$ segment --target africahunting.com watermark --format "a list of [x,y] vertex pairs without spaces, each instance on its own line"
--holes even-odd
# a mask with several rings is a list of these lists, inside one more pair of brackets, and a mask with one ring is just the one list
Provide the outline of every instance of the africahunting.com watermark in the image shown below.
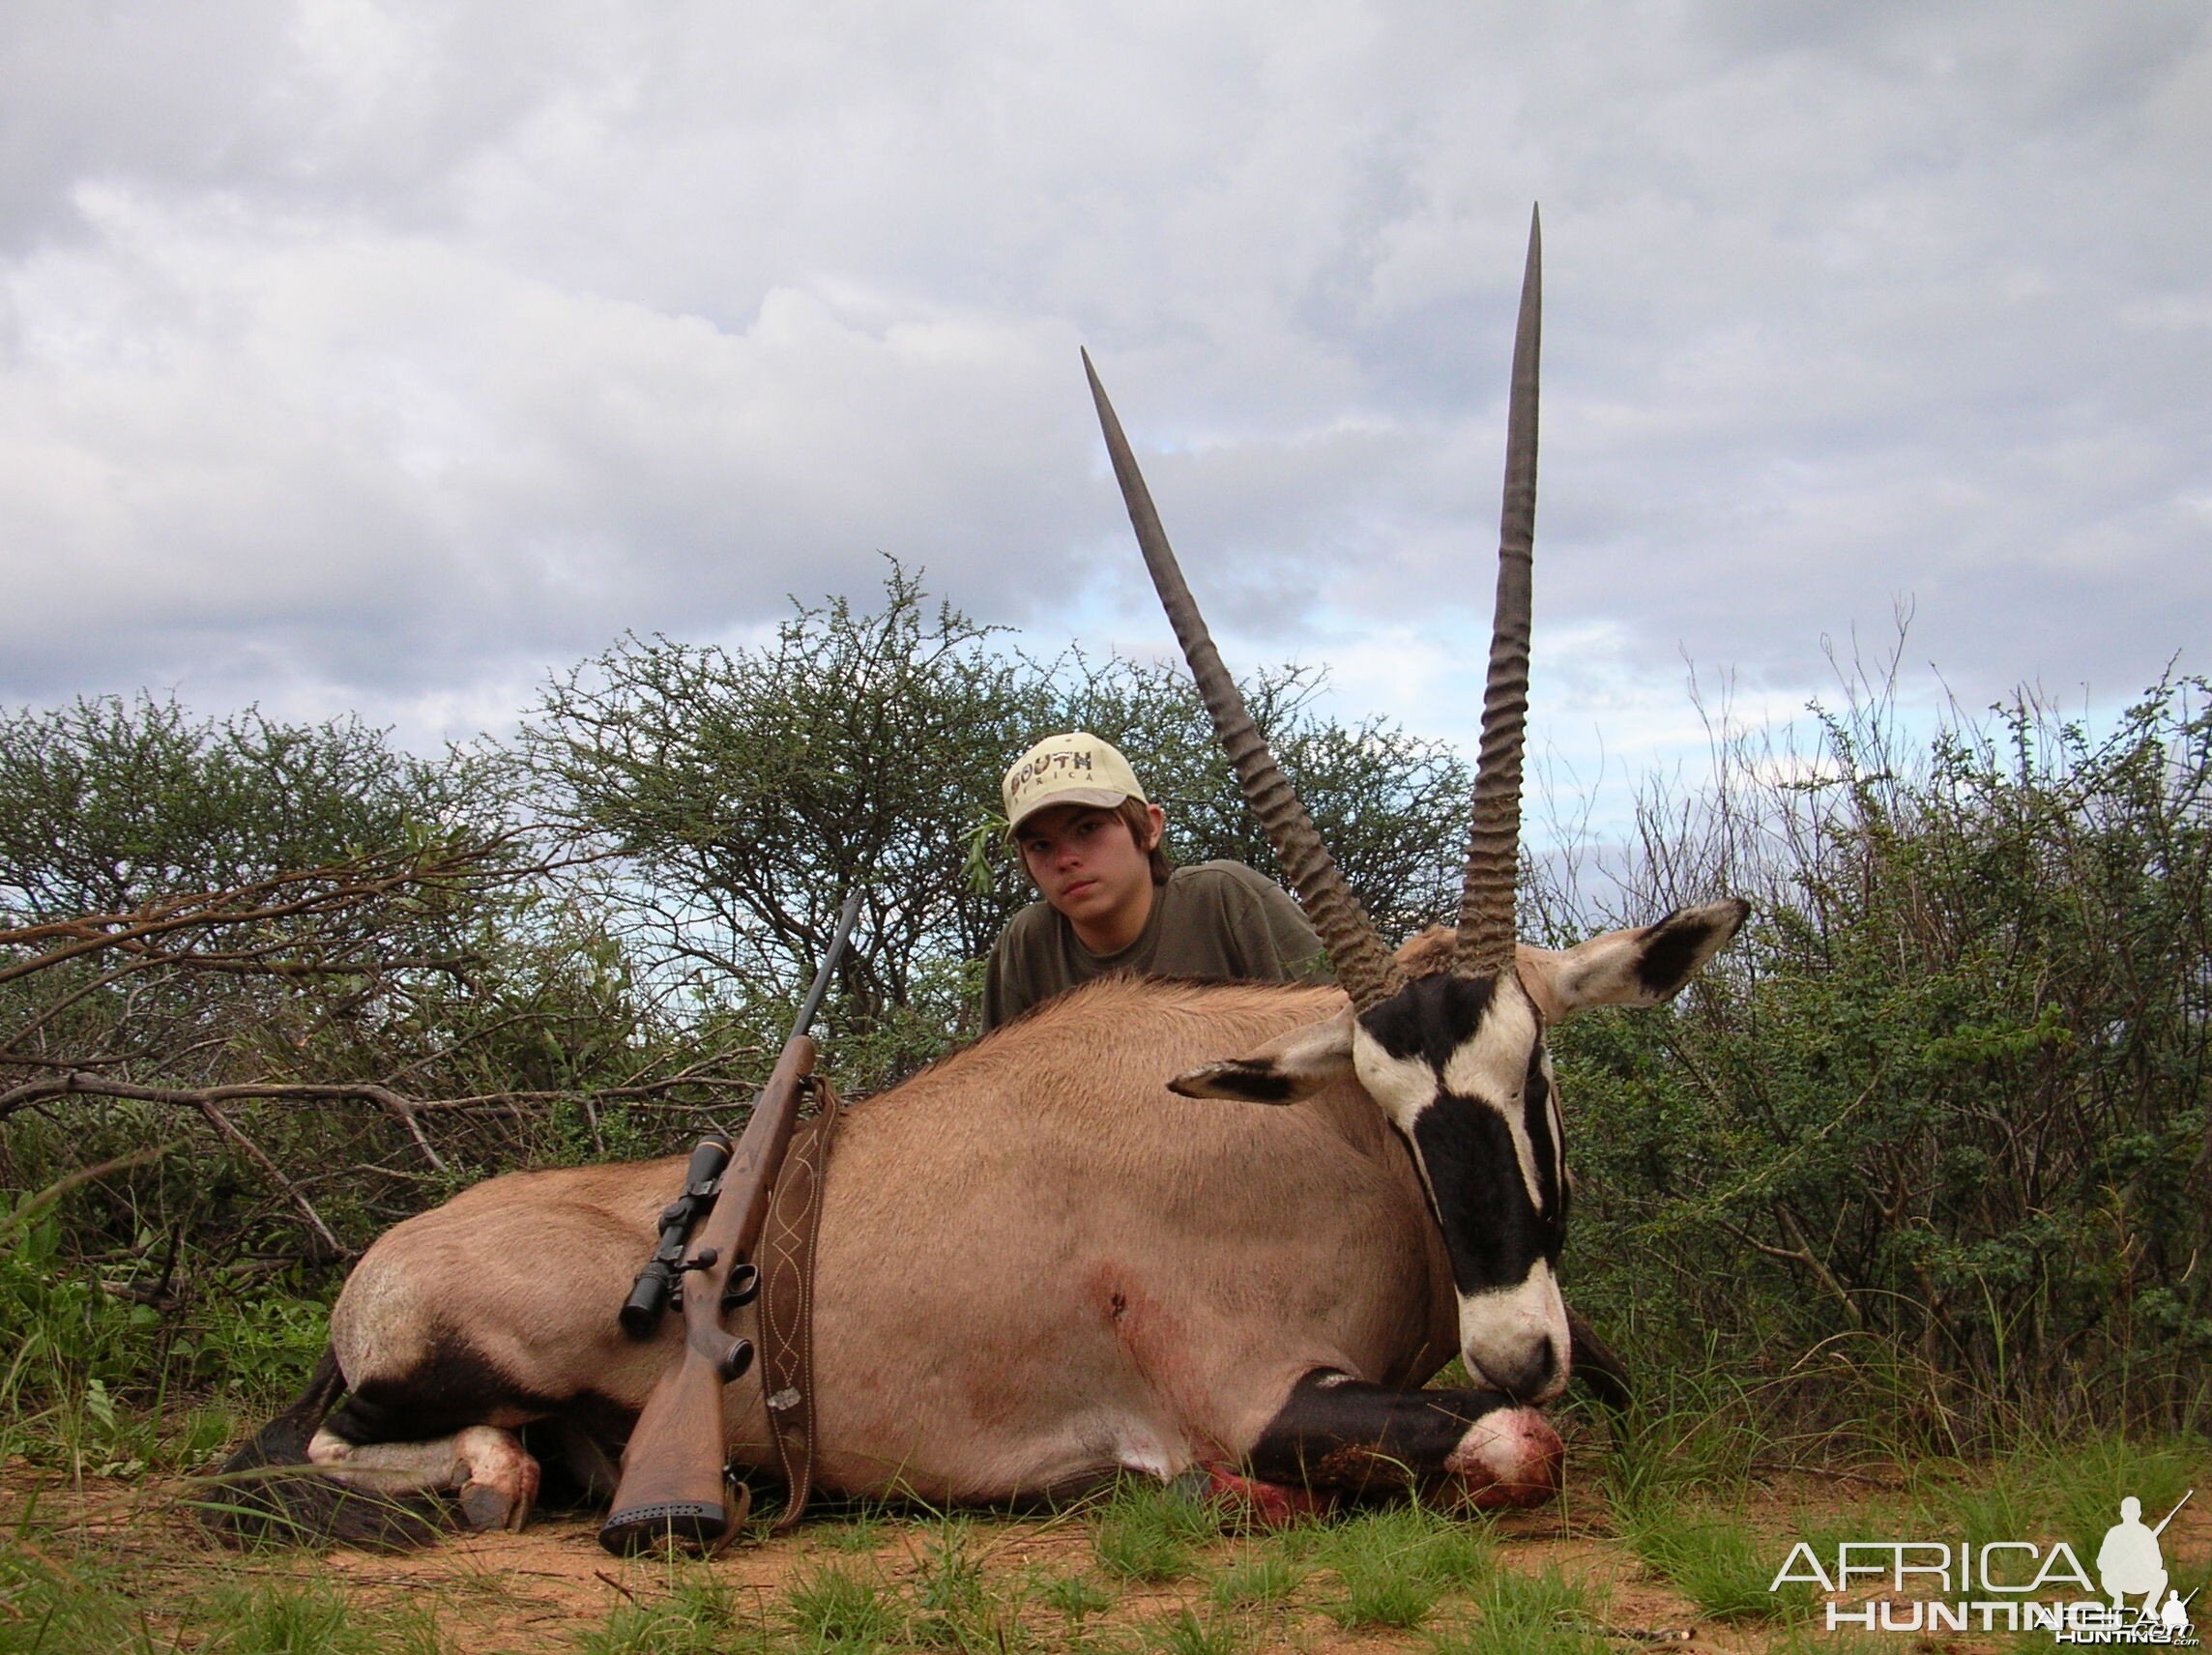
[[2184,1595],[2169,1581],[2159,1536],[2194,1494],[2193,1490],[2154,1526],[2142,1523],[2139,1500],[2126,1496],[2095,1557],[2095,1581],[2065,1541],[2046,1547],[2030,1542],[1853,1541],[1837,1543],[1829,1558],[1802,1540],[1793,1546],[1769,1584],[1770,1594],[1795,1583],[1823,1591],[1825,1630],[1902,1633],[2050,1631],[2056,1642],[2073,1644],[2197,1646],[2191,1609],[2197,1591]]

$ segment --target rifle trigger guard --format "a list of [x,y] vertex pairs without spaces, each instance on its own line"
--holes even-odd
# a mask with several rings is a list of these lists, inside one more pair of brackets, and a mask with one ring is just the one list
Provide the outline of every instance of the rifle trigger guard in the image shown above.
[[725,1313],[753,1301],[759,1294],[761,1284],[760,1271],[752,1263],[740,1263],[733,1265],[728,1275],[721,1302],[721,1308]]

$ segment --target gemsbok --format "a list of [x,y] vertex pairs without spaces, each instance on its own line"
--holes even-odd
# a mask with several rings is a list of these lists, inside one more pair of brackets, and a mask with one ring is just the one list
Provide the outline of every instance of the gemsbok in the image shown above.
[[[1237,775],[1331,956],[1342,988],[1105,979],[1052,1002],[851,1111],[826,1176],[813,1298],[817,1487],[850,1495],[906,1492],[930,1501],[1020,1502],[1078,1491],[1128,1470],[1165,1479],[1200,1471],[1267,1513],[1405,1489],[1474,1505],[1536,1502],[1557,1491],[1561,1442],[1539,1408],[1567,1384],[1575,1338],[1556,1277],[1569,1210],[1565,1137],[1545,1031],[1585,1007],[1663,1002],[1737,932],[1748,907],[1721,900],[1555,952],[1515,943],[1514,916],[1535,489],[1540,246],[1533,221],[1513,360],[1502,542],[1467,870],[1458,923],[1392,951],[1379,939],[1246,713],[1197,612],[1096,373],[1090,384],[1139,541]],[[232,1469],[306,1465],[325,1472],[272,1482],[310,1522],[346,1533],[347,1492],[454,1493],[472,1524],[520,1524],[535,1497],[539,1468],[519,1429],[599,1483],[679,1337],[673,1317],[654,1341],[629,1339],[615,1314],[684,1176],[681,1158],[497,1176],[392,1230],[367,1250],[335,1305],[329,1350],[305,1394],[232,1460]],[[740,1467],[774,1465],[761,1387],[741,1379],[725,1391],[728,1452]],[[1419,1389],[1457,1353],[1474,1385]]]

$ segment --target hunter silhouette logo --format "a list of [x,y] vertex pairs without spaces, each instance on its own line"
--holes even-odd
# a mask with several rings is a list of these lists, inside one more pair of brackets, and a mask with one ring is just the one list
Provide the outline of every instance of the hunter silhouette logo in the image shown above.
[[[1813,1585],[1831,1596],[1824,1608],[1825,1629],[1905,1633],[2049,1631],[2057,1644],[2197,1646],[2189,1607],[2197,1592],[2185,1597],[2171,1583],[2159,1537],[2195,1494],[2193,1489],[2153,1527],[2142,1523],[2140,1501],[2129,1495],[2096,1554],[2096,1582],[2064,1540],[2047,1547],[2031,1542],[1870,1541],[1838,1543],[1832,1567],[1805,1541],[1795,1544],[1768,1586],[1771,1593],[1791,1582]],[[1855,1589],[1882,1593],[1838,1603]]]
[[2100,1581],[2115,1612],[2124,1611],[2128,1597],[2140,1596],[2140,1621],[2150,1621],[2185,1634],[2190,1629],[2185,1601],[2170,1586],[2158,1538],[2194,1493],[2193,1489],[2154,1529],[2140,1523],[2140,1503],[2133,1495],[2121,1500],[2120,1522],[2108,1530],[2096,1558]]

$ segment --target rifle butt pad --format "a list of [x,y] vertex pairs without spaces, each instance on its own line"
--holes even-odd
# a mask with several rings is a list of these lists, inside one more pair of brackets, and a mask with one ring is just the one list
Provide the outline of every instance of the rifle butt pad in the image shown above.
[[749,1513],[751,1501],[750,1491],[741,1484],[729,1485],[719,1501],[678,1500],[640,1505],[611,1513],[597,1533],[602,1548],[621,1557],[672,1546],[703,1557],[714,1555],[734,1537]]

